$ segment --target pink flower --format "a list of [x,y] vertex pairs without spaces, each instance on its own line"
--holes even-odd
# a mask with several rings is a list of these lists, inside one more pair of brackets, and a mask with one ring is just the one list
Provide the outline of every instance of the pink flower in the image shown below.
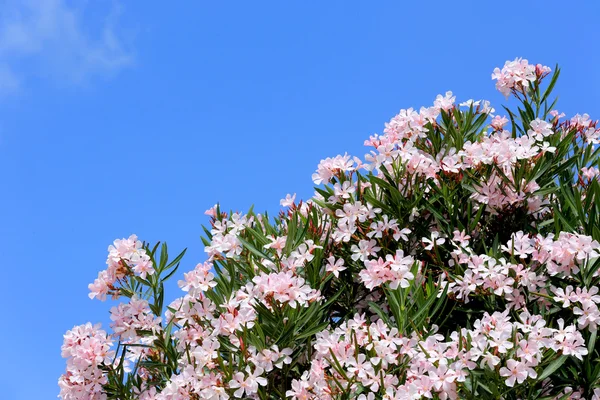
[[[149,255],[147,254],[142,242],[138,239],[136,235],[132,235],[126,239],[117,239],[108,248],[109,252],[106,263],[108,267],[105,271],[100,272],[97,279],[87,287],[91,290],[89,296],[92,299],[96,297],[101,300],[105,300],[106,296],[114,284],[125,277],[129,270],[145,279],[147,275],[152,275],[154,271],[153,265]],[[118,298],[118,290],[114,293]]]
[[251,396],[258,392],[258,386],[266,386],[268,382],[265,378],[260,376],[264,372],[262,368],[257,367],[252,373],[250,367],[246,367],[246,371],[248,374],[247,378],[243,372],[238,372],[233,375],[233,379],[229,382],[229,387],[233,389],[237,389],[234,393],[234,397],[241,398],[245,393],[247,396]]
[[314,183],[318,185],[324,182],[327,183],[337,174],[352,171],[355,169],[354,162],[349,155],[345,154],[344,156],[339,155],[333,158],[328,158],[320,162],[317,170],[312,176]]
[[127,340],[135,341],[139,339],[137,332],[139,330],[150,330],[155,331],[160,330],[160,318],[155,317],[152,313],[147,301],[133,296],[127,304],[120,304],[110,310],[112,323],[110,325],[117,337],[124,341]]
[[552,128],[552,124],[549,123],[538,118],[530,122],[530,128],[527,132],[528,135],[533,138],[537,141],[543,141],[547,137],[555,133]]
[[536,372],[530,367],[525,363],[510,359],[507,363],[506,367],[502,367],[499,372],[500,372],[500,376],[507,377],[505,382],[508,387],[514,387],[515,381],[520,384],[524,382],[529,375],[532,378],[536,378],[537,376]]
[[502,246],[502,249],[512,254],[513,255],[518,256],[522,259],[526,259],[526,258],[533,253],[534,249],[533,245],[534,241],[529,236],[525,235],[522,231],[518,231],[512,235],[511,239],[506,246]]
[[346,270],[346,267],[344,267],[344,259],[340,258],[336,260],[334,256],[330,256],[327,260],[326,271],[329,272],[333,273],[333,274],[336,278],[339,277],[339,273],[344,270]]
[[146,275],[153,275],[155,271],[153,267],[152,261],[147,257],[132,258],[133,266],[133,270],[135,274],[139,275],[142,279],[146,279]]
[[293,205],[295,201],[296,195],[296,193],[292,194],[294,195],[287,194],[285,198],[281,200],[280,201],[280,205],[283,207],[289,207]]
[[597,326],[600,322],[600,312],[595,303],[589,303],[581,306],[584,308],[574,307],[573,312],[574,315],[578,315],[580,316],[577,320],[579,328],[582,329],[586,327],[592,332],[597,330]]
[[471,236],[467,235],[465,231],[454,230],[453,235],[453,241],[458,243],[460,246],[465,247],[469,245],[469,241],[471,238]]
[[589,180],[593,180],[596,176],[600,175],[600,171],[598,168],[591,166],[593,167],[586,168],[588,167],[582,167],[581,170],[581,175],[585,178]]
[[436,98],[434,102],[434,107],[441,109],[445,111],[449,111],[454,105],[456,98],[451,91],[449,91],[443,96],[440,94],[436,96]]
[[507,61],[502,69],[495,68],[491,78],[498,81],[496,83],[496,87],[507,99],[512,89],[525,94],[529,87],[536,79],[536,66],[529,64],[527,60],[519,58],[517,58],[513,61]]
[[291,390],[286,391],[286,397],[290,397],[295,400],[304,400],[313,399],[314,397],[308,390],[308,383],[303,381],[293,380],[291,384]]
[[509,122],[507,118],[504,116],[501,117],[497,115],[492,120],[490,125],[491,125],[494,130],[498,131],[502,131],[505,125]]
[[422,242],[427,245],[424,248],[424,250],[431,250],[435,247],[445,243],[445,239],[442,237],[440,237],[440,233],[436,231],[433,231],[431,235],[431,239],[427,238],[426,237],[422,238]]
[[105,331],[101,330],[99,324],[94,326],[90,322],[84,325],[76,326],[65,334],[62,349],[62,357],[67,358],[67,372],[59,378],[60,396],[63,399],[99,399],[106,395],[102,386],[109,381],[101,368],[103,364],[110,365],[115,353],[110,349],[113,343]]
[[97,298],[102,301],[105,300],[110,288],[110,280],[108,277],[108,271],[102,271],[98,273],[98,278],[92,283],[88,285],[88,289],[90,290],[89,297],[91,299]]
[[277,237],[271,236],[267,238],[271,241],[271,242],[263,246],[263,248],[268,249],[275,249],[278,255],[281,256],[282,253],[285,247],[287,240],[287,236],[283,236]]
[[360,240],[358,245],[352,245],[351,250],[353,253],[351,257],[354,261],[360,260],[365,261],[368,257],[372,256],[376,256],[378,251],[382,249],[377,246],[377,242],[374,240]]
[[217,216],[217,204],[214,205],[214,206],[208,209],[204,212],[204,214],[209,216],[213,218],[216,218]]
[[245,289],[255,298],[263,302],[266,306],[270,307],[271,298],[276,301],[289,304],[290,307],[295,308],[299,305],[303,307],[308,305],[308,303],[318,299],[320,295],[319,291],[313,289],[306,283],[304,279],[296,275],[291,271],[267,274],[263,273],[254,277],[252,281],[255,285],[246,285]]
[[202,293],[216,286],[217,282],[214,279],[214,274],[210,271],[212,268],[212,263],[207,262],[202,264],[197,264],[194,270],[184,274],[184,280],[177,281],[179,286],[183,291],[189,292],[190,296],[197,297]]

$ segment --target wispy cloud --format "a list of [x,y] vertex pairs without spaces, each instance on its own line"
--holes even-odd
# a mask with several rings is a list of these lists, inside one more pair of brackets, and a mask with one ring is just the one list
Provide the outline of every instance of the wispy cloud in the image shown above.
[[[0,0],[0,95],[16,91],[27,83],[28,79],[41,77],[52,80],[59,84],[77,84],[86,82],[93,77],[110,76],[124,68],[133,65],[134,58],[130,48],[126,46],[117,28],[117,24],[121,9],[117,2],[109,9],[99,23],[90,23],[84,9],[69,4],[64,0]],[[75,2],[75,4],[85,4],[85,2]]]

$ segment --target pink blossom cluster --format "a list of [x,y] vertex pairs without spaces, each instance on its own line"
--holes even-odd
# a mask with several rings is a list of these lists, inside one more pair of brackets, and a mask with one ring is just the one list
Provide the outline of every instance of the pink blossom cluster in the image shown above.
[[209,371],[208,364],[204,364],[202,360],[198,358],[203,352],[196,348],[191,357],[197,362],[195,366],[186,363],[183,373],[173,376],[167,386],[161,393],[152,395],[151,399],[163,400],[188,399],[195,395],[202,399],[217,400],[223,400],[233,398],[254,397],[260,387],[265,386],[268,381],[264,378],[264,374],[283,367],[292,362],[291,356],[291,349],[280,349],[275,345],[269,349],[265,349],[259,352],[253,347],[248,348],[247,357],[248,365],[240,371],[234,372],[229,380],[217,371]]
[[[159,400],[189,398],[192,394],[207,399],[223,399],[256,395],[258,388],[264,385],[266,373],[291,363],[292,348],[279,349],[276,344],[259,351],[253,346],[248,346],[243,340],[243,332],[254,327],[256,320],[255,304],[260,303],[269,308],[287,305],[292,308],[303,307],[320,299],[319,292],[309,287],[303,278],[295,274],[291,268],[280,272],[260,273],[250,282],[236,291],[233,297],[221,305],[218,314],[216,305],[202,293],[216,286],[210,263],[200,264],[179,283],[181,288],[189,293],[170,304],[165,318],[181,327],[172,335],[178,339],[178,348],[182,353],[181,359],[182,373],[173,375],[162,391],[147,398]],[[286,238],[273,237],[271,244],[264,247],[281,256],[280,267],[303,265],[314,257],[311,253],[318,247],[311,240],[301,244],[286,257],[281,254]],[[219,363],[228,363],[220,359],[219,352],[223,336],[240,351],[246,366],[227,379],[220,370]],[[240,235],[245,228],[256,222],[236,214],[235,221],[244,221],[243,225],[228,231],[227,235]],[[228,220],[215,226],[229,226]],[[151,387],[147,387],[143,393],[151,393]]]
[[212,261],[214,258],[222,255],[226,257],[233,258],[240,255],[242,248],[242,244],[239,238],[239,234],[243,232],[246,227],[252,225],[253,219],[235,212],[230,219],[219,221],[215,221],[211,230],[212,239],[210,245],[206,246],[205,251],[209,256],[209,261]]
[[585,265],[588,260],[600,257],[600,243],[589,236],[575,233],[561,232],[557,239],[553,233],[546,236],[541,235],[529,236],[520,231],[513,234],[511,241],[503,248],[512,255],[524,260],[529,258],[533,261],[544,265],[548,274],[552,276],[559,274],[563,277],[569,277],[579,272],[581,267]]
[[600,321],[600,311],[598,307],[600,300],[599,290],[598,286],[594,286],[589,289],[578,287],[575,289],[570,285],[565,288],[555,287],[551,288],[554,295],[553,299],[557,302],[562,303],[563,308],[568,308],[573,304],[573,314],[580,317],[577,318],[578,328],[582,330],[586,328],[592,332],[596,332]]
[[[512,263],[505,257],[496,258],[483,254],[474,254],[466,242],[459,243],[452,241],[454,249],[452,262],[464,267],[463,273],[452,275],[449,285],[449,292],[465,303],[469,302],[471,297],[493,295],[503,297],[510,308],[519,309],[526,306],[529,300],[536,301],[542,308],[548,308],[551,304],[548,300],[551,292],[562,293],[564,304],[568,307],[570,303],[562,288],[556,288],[552,283],[552,277],[558,276],[562,279],[572,279],[589,260],[599,256],[600,244],[588,236],[563,232],[555,239],[553,233],[547,236],[537,235],[532,237],[520,231],[513,234],[511,240],[501,248],[516,260]],[[588,326],[593,330],[596,330],[596,322],[600,315],[594,302],[583,302],[583,308],[573,308],[573,315],[581,315],[579,325],[580,330]],[[595,285],[590,290],[595,294],[598,289]]]
[[593,121],[588,114],[576,114],[569,122],[566,126],[571,129],[574,129],[582,134],[586,144],[600,144],[600,129],[598,126],[598,121]]
[[295,276],[292,271],[273,273],[268,274],[262,273],[256,276],[244,289],[250,297],[261,302],[270,309],[275,304],[289,304],[290,307],[295,308],[298,306],[303,307],[320,298],[319,292],[311,288],[307,285],[302,277]]
[[[474,142],[466,141],[462,149],[450,148],[441,151],[435,158],[428,150],[414,144],[420,137],[417,133],[424,129],[424,123],[436,123],[440,105],[452,108],[452,102],[441,103],[442,97],[438,96],[436,103],[431,109],[422,108],[420,113],[410,110],[403,110],[387,125],[384,136],[375,136],[365,143],[377,149],[366,156],[366,162],[362,167],[369,171],[378,171],[381,175],[381,167],[391,171],[400,163],[412,179],[405,179],[401,184],[414,186],[420,183],[416,180],[421,177],[438,181],[441,175],[451,176],[482,169],[481,165],[496,165],[502,172],[502,177],[496,172],[482,178],[477,192],[473,194],[473,198],[495,210],[524,203],[532,213],[540,214],[549,211],[543,207],[547,202],[543,197],[535,194],[539,187],[535,181],[521,183],[513,176],[515,164],[526,162],[532,165],[540,156],[557,151],[546,139],[556,133],[550,123],[537,119],[531,122],[531,129],[524,135],[513,138],[510,132],[500,129],[507,123],[507,119],[496,116],[492,125],[497,132],[482,137],[479,141]],[[347,180],[344,184],[346,193],[353,193],[356,189]],[[474,112],[485,114],[487,110],[481,109]]]
[[147,275],[155,274],[152,262],[150,258],[143,247],[143,243],[139,241],[136,235],[132,235],[126,239],[118,239],[108,248],[109,254],[106,263],[108,268],[100,272],[97,279],[88,286],[90,290],[89,297],[92,299],[97,298],[101,300],[105,300],[107,294],[111,293],[116,282],[130,274],[135,274],[145,279]]
[[342,242],[349,242],[357,230],[360,223],[364,223],[368,220],[374,219],[376,214],[381,213],[381,209],[376,208],[369,204],[363,204],[359,201],[352,202],[348,201],[340,208],[335,211],[337,229],[334,230],[332,236],[335,241]]
[[414,279],[415,277],[411,271],[416,262],[413,257],[409,255],[405,256],[403,250],[397,250],[395,255],[387,254],[385,258],[380,257],[376,259],[364,261],[365,268],[359,274],[360,279],[367,289],[372,289],[387,283],[391,289],[406,288],[410,286],[409,281]]
[[589,182],[590,182],[594,179],[598,179],[599,174],[600,176],[600,171],[598,168],[591,166],[593,167],[582,167],[581,170],[581,177]]
[[211,271],[213,267],[212,263],[208,262],[197,264],[194,270],[184,274],[184,280],[180,280],[178,283],[179,287],[184,291],[189,292],[190,296],[195,297],[199,296],[202,293],[216,286],[216,282],[214,280],[214,275]]
[[115,353],[111,349],[113,342],[106,332],[100,329],[100,325],[92,326],[91,322],[84,325],[77,326],[65,333],[62,348],[62,357],[67,359],[66,373],[59,378],[60,393],[59,397],[65,400],[102,400],[107,398],[102,386],[108,381],[100,366],[104,364],[111,364]]
[[[364,316],[358,315],[337,328],[318,333],[314,347],[317,352],[309,370],[304,372],[300,379],[294,381],[287,395],[295,400],[306,399],[334,399],[343,390],[357,391],[359,383],[364,389],[359,399],[372,400],[383,384],[385,391],[384,399],[409,399],[432,398],[435,394],[441,399],[458,399],[457,384],[466,381],[470,371],[477,369],[496,371],[503,377],[508,388],[537,377],[542,355],[547,350],[580,358],[587,353],[581,335],[574,326],[564,326],[560,320],[558,329],[547,328],[542,316],[522,312],[517,321],[512,321],[507,312],[487,314],[475,322],[473,329],[464,329],[450,333],[448,340],[442,335],[435,333],[435,326],[426,338],[420,337],[415,333],[407,337],[400,335],[395,327],[390,329],[381,319],[374,323],[367,322]],[[407,376],[403,383],[397,376]]]
[[491,78],[497,80],[496,87],[507,99],[513,90],[525,94],[533,82],[539,77],[545,76],[550,72],[550,68],[539,64],[535,65],[529,64],[527,59],[517,58],[513,61],[507,61],[502,69],[495,68]]
[[155,317],[151,310],[147,301],[133,296],[128,303],[122,303],[110,309],[112,323],[110,326],[114,333],[114,337],[118,338],[123,342],[133,343],[140,339],[140,337],[137,331],[144,330],[156,332],[161,329],[160,324],[161,320],[159,317]]
[[[283,269],[290,270],[294,272],[299,268],[303,267],[314,259],[314,254],[313,254],[316,249],[322,249],[322,246],[315,244],[314,241],[309,239],[303,243],[299,244],[296,249],[294,249],[290,252],[289,256],[282,256],[281,261],[281,266]],[[268,262],[265,264],[270,265]]]
[[[183,372],[172,376],[165,389],[151,399],[157,400],[186,399],[193,395],[199,396],[200,398],[217,400],[250,396],[255,396],[259,387],[264,386],[266,381],[264,375],[276,369],[280,369],[292,362],[292,349],[288,348],[280,349],[276,344],[260,350],[248,345],[241,340],[243,329],[251,329],[254,325],[255,312],[251,304],[245,287],[237,291],[237,296],[224,305],[225,310],[215,317],[216,306],[202,294],[195,297],[188,294],[172,303],[166,317],[182,327],[173,334],[178,340],[178,348],[182,353],[181,363],[183,367]],[[238,348],[245,366],[232,374],[230,378],[226,378],[219,367],[220,363],[229,363],[221,358],[218,352],[221,346],[219,337],[227,337],[230,344]],[[286,275],[285,279],[293,279],[293,277]]]
[[313,182],[318,185],[324,182],[330,182],[334,176],[353,171],[356,169],[355,163],[361,161],[357,159],[352,159],[349,155],[345,154],[344,156],[339,155],[333,158],[326,158],[319,163],[317,171],[312,176]]

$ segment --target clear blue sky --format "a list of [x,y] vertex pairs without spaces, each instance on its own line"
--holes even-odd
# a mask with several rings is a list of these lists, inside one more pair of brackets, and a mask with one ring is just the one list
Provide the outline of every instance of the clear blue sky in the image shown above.
[[60,355],[63,331],[90,320],[108,323],[109,303],[87,300],[87,286],[105,266],[106,249],[113,239],[136,233],[146,241],[167,240],[172,250],[189,247],[182,269],[190,269],[205,258],[200,238],[204,210],[219,201],[225,209],[244,210],[254,203],[257,210],[277,211],[281,197],[294,192],[304,199],[312,195],[311,175],[320,159],[346,152],[362,157],[367,150],[361,144],[370,134],[381,132],[384,123],[402,108],[430,105],[436,94],[452,89],[460,100],[489,98],[498,110],[504,101],[489,77],[494,67],[516,57],[564,68],[557,90],[561,98],[557,108],[570,116],[579,111],[600,119],[600,8],[595,1],[453,1],[406,2],[364,1],[181,2],[26,0],[0,1],[0,219],[0,298],[3,309],[1,328],[0,398],[8,400],[52,399],[58,394],[57,379],[65,367]]

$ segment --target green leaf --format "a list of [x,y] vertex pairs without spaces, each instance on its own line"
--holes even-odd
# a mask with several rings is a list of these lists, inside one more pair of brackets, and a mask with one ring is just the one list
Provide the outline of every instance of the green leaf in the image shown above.
[[557,370],[564,364],[568,357],[569,356],[563,355],[559,357],[547,366],[542,373],[538,376],[537,380],[542,381],[551,375]]
[[560,68],[556,64],[555,71],[552,76],[551,80],[541,99],[541,103],[544,103],[548,97],[551,93],[557,81],[560,74]]
[[[241,237],[237,237],[246,249],[247,249],[253,254],[263,259],[266,259],[274,263],[270,256],[263,252],[259,250],[253,245],[245,239]],[[259,269],[260,268],[266,271],[264,267],[259,265]]]
[[597,330],[596,330],[592,332],[588,341],[587,349],[588,351],[588,356],[591,356],[595,347],[597,336]]
[[163,271],[166,265],[168,259],[168,255],[167,244],[163,243],[161,247],[160,262],[158,269],[159,273]]
[[167,265],[166,264],[165,270],[167,270],[175,265],[179,263],[185,254],[187,250],[187,248],[186,248],[173,260]]
[[376,313],[388,326],[392,326],[389,317],[383,310],[380,306],[373,302],[368,302],[369,305]]

